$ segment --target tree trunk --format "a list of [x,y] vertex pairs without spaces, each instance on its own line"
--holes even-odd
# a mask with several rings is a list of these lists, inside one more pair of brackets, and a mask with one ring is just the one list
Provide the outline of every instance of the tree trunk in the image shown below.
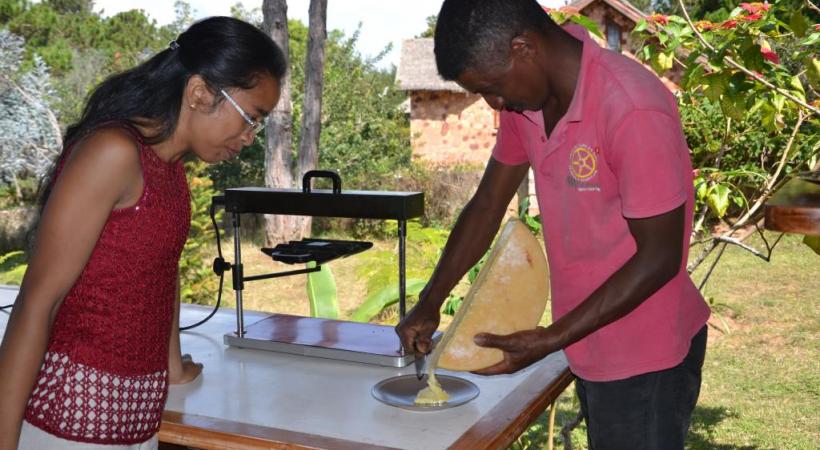
[[[266,128],[265,177],[266,187],[290,188],[295,186],[292,171],[292,133],[293,129],[292,118],[290,69],[281,80],[281,95],[278,103],[270,115]],[[289,36],[287,18],[287,0],[263,0],[263,14],[265,30],[282,50],[286,61],[289,61]],[[301,239],[301,229],[294,216],[267,215],[265,219],[265,232],[267,244],[272,246],[278,243]]]
[[[299,148],[297,177],[301,177],[306,172],[316,168],[318,163],[321,126],[322,100],[324,65],[325,56],[327,0],[311,0],[309,8],[309,35],[305,68],[305,91],[302,124],[301,140]],[[312,221],[310,217],[301,217],[301,229],[303,235],[309,235]]]

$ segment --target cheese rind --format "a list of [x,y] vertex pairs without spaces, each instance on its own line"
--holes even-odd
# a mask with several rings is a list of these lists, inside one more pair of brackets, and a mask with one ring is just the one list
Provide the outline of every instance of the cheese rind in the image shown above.
[[527,227],[517,220],[511,219],[505,225],[487,260],[448,329],[430,359],[431,366],[456,371],[474,371],[489,367],[502,361],[504,356],[500,349],[478,347],[473,340],[476,334],[484,332],[500,335],[536,328],[543,314],[549,294],[549,274],[547,262],[540,244]]

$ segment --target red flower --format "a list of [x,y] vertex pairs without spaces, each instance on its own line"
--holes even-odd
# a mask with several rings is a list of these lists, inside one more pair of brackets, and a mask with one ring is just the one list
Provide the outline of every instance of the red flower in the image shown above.
[[747,16],[741,16],[740,18],[745,21],[756,21],[762,19],[762,14],[758,13],[754,13]]
[[649,21],[660,25],[664,25],[664,26],[668,24],[668,16],[656,13],[649,16]]
[[737,20],[727,20],[720,25],[720,28],[727,29],[731,29],[735,28],[737,24]]
[[778,55],[775,52],[768,48],[761,47],[761,52],[764,58],[765,59],[775,64],[780,64],[780,60]]
[[814,27],[815,31],[820,31],[820,24],[815,24]]
[[755,3],[741,3],[740,7],[751,14],[756,14],[762,11],[767,11],[770,9],[770,5],[767,3],[753,2]]

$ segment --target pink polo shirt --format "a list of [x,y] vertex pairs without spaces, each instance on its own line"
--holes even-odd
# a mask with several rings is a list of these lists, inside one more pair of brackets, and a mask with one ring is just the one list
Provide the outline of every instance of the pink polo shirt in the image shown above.
[[[582,27],[572,25],[564,29],[583,41],[582,65],[575,94],[567,112],[547,139],[541,111],[518,113],[503,111],[493,156],[499,162],[511,165],[529,163],[533,169],[551,275],[553,320],[558,319],[581,303],[634,255],[637,247],[627,225],[626,218],[645,218],[668,212],[685,203],[686,215],[685,237],[690,235],[693,211],[692,168],[674,97],[657,77],[639,64],[619,54],[599,47]],[[626,316],[598,330],[565,349],[572,372],[583,379],[593,381],[611,381],[672,367],[680,363],[688,352],[691,339],[707,321],[710,311],[687,273],[688,240],[676,235],[670,238],[682,240],[683,255],[679,274]]]

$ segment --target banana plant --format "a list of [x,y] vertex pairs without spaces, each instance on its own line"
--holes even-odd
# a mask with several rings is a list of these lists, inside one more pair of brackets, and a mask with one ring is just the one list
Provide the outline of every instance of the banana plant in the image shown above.
[[[335,279],[328,264],[324,264],[319,271],[308,273],[307,280],[307,292],[310,304],[310,313],[312,317],[332,319],[338,319],[339,315],[339,308],[337,296],[337,289]],[[316,268],[316,262],[308,262],[306,268]]]
[[[399,289],[397,285],[392,285],[384,288],[367,297],[367,298],[356,310],[351,316],[351,320],[361,322],[368,322],[386,308],[398,302],[399,300]],[[411,296],[418,295],[426,284],[426,280],[416,279],[409,279],[406,285],[406,295]]]

